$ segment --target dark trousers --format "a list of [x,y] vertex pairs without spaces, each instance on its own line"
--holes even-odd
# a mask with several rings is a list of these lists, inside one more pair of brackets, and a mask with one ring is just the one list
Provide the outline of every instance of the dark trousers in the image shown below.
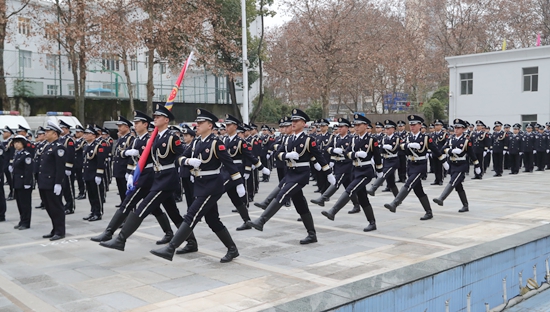
[[204,216],[205,221],[213,232],[219,232],[225,228],[219,217],[218,207],[217,202],[223,193],[213,195],[207,196],[200,196],[196,197],[192,205],[188,209],[186,213],[183,218],[185,223],[189,224],[193,228]]
[[74,188],[74,173],[71,173],[71,176],[66,176],[62,183],[62,193],[60,197],[61,202],[62,200],[61,196],[64,198],[66,203],[64,208],[69,210],[73,210],[75,209]]
[[424,197],[427,196],[424,191],[422,186],[421,179],[423,172],[419,170],[413,170],[415,171],[409,169],[407,182],[406,180],[404,187],[406,187],[408,191],[413,190],[415,194],[419,199]]
[[76,168],[75,166],[74,171],[74,173],[75,179],[77,183],[79,192],[79,195],[84,194],[85,194],[86,191],[85,184],[83,176],[83,168]]
[[508,153],[510,160],[510,165],[511,173],[518,173],[520,168],[520,164],[521,156],[518,154],[514,154],[510,153],[509,155]]
[[510,169],[511,164],[510,163],[510,154],[508,153],[504,155],[504,159],[503,163],[504,165],[504,169]]
[[493,152],[493,156],[492,154],[493,160],[493,168],[496,174],[502,174],[503,172],[503,152]]
[[0,178],[0,185],[3,187],[0,187],[0,219],[5,219],[6,207],[6,201],[4,189],[3,184],[3,179]]
[[390,168],[385,168],[383,177],[385,178],[387,184],[387,188],[391,189],[396,186],[395,176],[395,172],[397,167],[388,167]]
[[533,156],[533,152],[524,152],[523,156],[523,160],[525,171],[532,172],[533,170],[533,162],[534,164]]
[[315,171],[317,172],[317,186],[321,194],[325,192],[328,188],[329,184],[327,179],[327,175],[324,174],[319,171]]
[[86,181],[86,187],[88,194],[88,198],[91,208],[91,214],[95,216],[101,216],[103,213],[103,202],[101,196],[100,198],[101,190],[101,184],[97,185],[94,180],[90,180],[92,181]]
[[455,190],[455,191],[460,192],[464,191],[463,184],[463,182],[465,178],[465,172],[455,171],[453,171],[451,175],[451,179],[449,182],[449,184],[451,184]]
[[484,160],[483,151],[479,152],[477,152],[475,153],[476,157],[479,162],[479,165],[482,171],[481,174],[475,174],[476,177],[482,177],[484,172]]
[[189,177],[185,178],[181,178],[181,182],[185,195],[187,206],[188,207],[190,207],[193,202],[194,198],[194,184],[191,182]]
[[[136,205],[150,193],[150,188],[140,187],[132,191],[126,196],[119,209],[126,216],[135,209]],[[169,217],[174,223],[178,228],[183,220],[176,206],[174,197],[172,201],[168,200],[163,204],[166,211],[170,211]],[[151,210],[151,214],[155,216],[159,216],[163,214],[163,212],[158,205],[155,209]],[[174,209],[179,213],[174,214]]]
[[296,183],[288,183],[283,183],[283,184],[275,200],[282,204],[286,203],[290,198],[294,204],[296,210],[300,215],[310,213],[308,205],[302,190],[305,185]]
[[538,170],[544,170],[546,165],[546,152],[544,151],[537,151],[536,158],[536,165]]
[[490,164],[491,160],[491,153],[487,152],[487,153],[484,157],[483,170],[484,174],[486,172]]
[[10,172],[9,171],[7,167],[4,171],[4,173],[6,177],[6,182],[7,182],[9,186],[10,194],[13,192],[13,184],[12,173]]
[[399,161],[399,165],[398,172],[399,181],[405,181],[406,179],[407,168],[406,165],[407,160],[406,159],[406,155],[404,154],[398,154]]
[[22,226],[30,227],[31,219],[31,210],[32,212],[31,203],[32,189],[14,189],[14,196],[16,201],[20,216],[20,220],[19,225]]
[[372,208],[370,204],[366,190],[366,185],[372,180],[372,176],[355,176],[351,182],[346,188],[346,192],[351,196],[356,194],[358,199],[359,203],[366,213],[367,220],[370,222],[375,222],[374,214]]
[[126,196],[125,195],[127,189],[126,184],[126,180],[124,177],[120,178],[117,177],[116,180],[118,190],[120,199],[120,202],[123,202]]
[[51,234],[63,236],[65,235],[65,211],[60,198],[53,193],[53,189],[39,189],[40,195],[46,210],[52,222],[53,230],[52,228]]
[[138,216],[143,219],[148,215],[156,210],[160,209],[161,203],[165,209],[168,216],[175,224],[179,226],[183,220],[176,205],[174,194],[173,190],[169,191],[149,191],[149,192],[138,206],[135,211]]
[[443,181],[443,173],[442,162],[436,157],[432,157],[434,174],[435,174],[435,183],[442,183]]
[[546,168],[549,169],[550,169],[550,153],[547,153],[546,156]]

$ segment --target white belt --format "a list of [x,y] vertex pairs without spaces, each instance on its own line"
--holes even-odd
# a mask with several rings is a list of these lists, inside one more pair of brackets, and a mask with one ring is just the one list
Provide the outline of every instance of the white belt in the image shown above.
[[242,159],[238,159],[240,160],[233,160],[233,163],[238,164],[242,164],[243,163]]
[[175,165],[173,164],[169,164],[167,165],[163,165],[159,166],[155,165],[154,168],[155,171],[158,172],[169,169],[174,168],[175,168]]
[[425,160],[426,158],[426,156],[421,156],[417,157],[413,156],[407,156],[407,159],[413,161]]
[[152,168],[153,167],[153,163],[151,163],[147,164],[144,168],[144,169],[148,168]]
[[464,161],[466,160],[466,156],[458,156],[456,157],[450,157],[450,160],[453,161],[460,161],[464,160]]
[[199,169],[195,169],[191,170],[191,173],[196,177],[208,176],[213,175],[220,174],[220,170],[219,168],[215,170],[203,171]]
[[398,157],[398,155],[396,154],[385,154],[382,156],[386,159]]
[[366,161],[360,161],[356,160],[352,163],[357,167],[359,167],[367,165],[372,165],[372,160]]
[[310,163],[308,162],[299,162],[295,163],[291,162],[287,162],[287,166],[291,168],[300,167],[309,167],[310,165]]
[[345,161],[346,159],[345,157],[341,156],[331,156],[331,159],[337,161]]

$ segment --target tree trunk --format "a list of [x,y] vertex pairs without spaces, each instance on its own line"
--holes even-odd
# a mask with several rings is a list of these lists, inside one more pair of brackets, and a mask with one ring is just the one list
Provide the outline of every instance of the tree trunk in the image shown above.
[[325,84],[322,91],[321,97],[323,113],[323,118],[325,118],[329,116],[330,108],[330,88],[328,84]]
[[152,117],[153,111],[153,96],[155,95],[154,90],[153,76],[154,56],[154,51],[155,51],[154,47],[149,47],[148,50],[148,57],[147,68],[148,72],[147,85],[147,114]]
[[[133,91],[130,74],[128,67],[128,64],[127,53],[125,49],[123,49],[121,57],[124,68],[124,72],[126,79],[127,86],[129,99],[130,109],[131,113],[135,110],[134,106]],[[128,117],[130,116],[125,116]]]
[[230,98],[232,106],[233,104],[236,108],[237,104],[236,95],[236,90],[235,83],[234,79],[228,77],[228,83]]
[[[9,99],[7,93],[7,89],[5,77],[4,58],[4,53],[6,30],[6,22],[0,24],[0,98],[2,102],[2,110],[10,110]],[[5,12],[4,10],[2,20],[5,21]],[[5,4],[4,7],[5,10]]]

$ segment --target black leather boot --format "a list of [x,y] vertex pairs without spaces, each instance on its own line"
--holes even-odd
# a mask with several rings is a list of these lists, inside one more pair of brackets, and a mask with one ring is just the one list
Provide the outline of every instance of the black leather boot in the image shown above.
[[358,213],[362,210],[361,209],[357,196],[357,193],[351,196],[351,200],[354,206],[353,206],[352,210],[348,211],[348,214],[353,214]]
[[255,202],[254,205],[260,208],[265,210],[273,200],[278,194],[280,190],[280,188],[279,187],[275,187],[268,195],[265,200],[259,203]]
[[303,223],[307,231],[308,235],[307,237],[302,240],[300,240],[300,244],[308,244],[317,242],[316,232],[314,226],[313,218],[310,212],[306,214],[302,214],[301,217]]
[[323,211],[321,212],[324,216],[333,221],[335,216],[350,200],[350,195],[345,191],[344,191],[332,208],[327,211]]
[[376,223],[373,221],[374,222],[369,222],[369,225],[362,230],[365,232],[373,231],[377,229],[376,227]]
[[381,177],[383,178],[377,178],[374,182],[367,190],[367,194],[371,196],[375,196],[375,193],[378,188],[382,185],[385,179],[385,178]]
[[449,184],[447,184],[441,195],[437,198],[434,198],[433,201],[434,202],[438,204],[439,206],[443,206],[443,203],[444,201],[449,195],[452,191],[454,187],[453,186],[450,182]]
[[126,240],[138,229],[141,224],[143,220],[138,215],[134,213],[130,213],[126,220],[126,221],[118,236],[108,241],[100,242],[101,246],[122,251],[124,251],[125,245]]
[[423,221],[425,220],[428,220],[433,218],[433,216],[429,200],[427,196],[423,196],[425,197],[419,198],[419,199],[425,211],[426,212],[424,216],[419,219]]
[[198,252],[198,243],[195,236],[193,232],[191,232],[188,236],[187,240],[186,238],[187,243],[184,247],[179,250],[176,251],[176,254],[183,254],[195,252]]
[[224,228],[224,229],[215,233],[223,244],[228,248],[226,255],[222,258],[220,260],[221,263],[225,263],[230,262],[235,258],[239,256],[239,254],[236,246],[230,234],[227,229],[228,228]]
[[251,225],[250,227],[247,223],[247,221],[250,221],[248,210],[244,204],[237,206],[236,209],[237,211],[240,215],[244,223],[235,230],[239,231],[251,229]]
[[256,230],[263,231],[263,227],[268,220],[275,215],[282,206],[282,204],[277,201],[273,200],[272,200],[268,207],[265,210],[259,218],[253,221],[247,221],[246,224],[256,229]]
[[365,207],[362,207],[362,209],[366,217],[369,222],[369,225],[362,230],[365,232],[367,232],[376,230],[376,224],[374,218],[373,209],[372,211],[372,207],[369,203],[369,205]]
[[386,204],[383,206],[392,212],[395,213],[396,211],[397,206],[399,206],[410,191],[405,187],[402,187],[399,191],[397,195],[394,199],[390,204]]
[[126,217],[123,212],[122,212],[118,209],[117,209],[111,220],[106,228],[102,234],[89,238],[93,241],[97,242],[101,242],[111,240],[114,233],[118,228],[124,221]]
[[161,214],[163,215],[157,216],[156,217],[158,222],[165,234],[163,238],[155,243],[158,245],[169,243],[173,236],[173,232],[171,229],[170,221],[165,213]]
[[161,248],[149,251],[152,254],[170,261],[172,261],[174,254],[176,250],[189,236],[192,232],[192,228],[187,223],[183,222],[178,229],[171,241],[167,244]]
[[459,192],[458,193],[458,194],[463,206],[458,212],[468,212],[469,210],[469,206],[465,191],[463,190]]
[[394,197],[396,197],[398,195],[399,191],[400,190],[396,187],[398,186],[393,186],[391,189],[392,194],[393,192]]
[[324,203],[327,201],[329,201],[331,196],[334,195],[337,190],[337,189],[336,185],[330,185],[327,189],[319,198],[310,200],[310,202],[311,202],[318,205],[322,207],[324,207]]

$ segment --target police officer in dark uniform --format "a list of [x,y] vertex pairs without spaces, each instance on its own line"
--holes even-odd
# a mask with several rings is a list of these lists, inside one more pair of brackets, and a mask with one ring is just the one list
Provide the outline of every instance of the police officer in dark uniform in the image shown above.
[[[40,163],[40,157],[43,151],[44,147],[48,142],[45,139],[45,131],[43,127],[39,126],[36,132],[36,140],[35,144],[36,148],[35,154],[33,160],[33,167],[34,183],[37,183],[38,179],[38,175]],[[37,205],[35,208],[40,209],[45,209],[42,199],[41,198],[41,202],[38,207]],[[33,190],[35,186],[33,184]]]
[[84,154],[83,175],[91,208],[91,214],[87,217],[82,220],[93,221],[91,222],[101,220],[103,212],[103,205],[101,188],[105,171],[105,159],[107,155],[104,144],[101,140],[97,140],[97,134],[96,130],[93,126],[89,126],[84,132],[84,137],[87,143],[84,149]]
[[59,137],[63,130],[55,123],[49,121],[45,128],[46,144],[40,157],[40,164],[38,178],[38,186],[40,194],[47,212],[52,221],[53,229],[49,234],[43,235],[43,238],[48,238],[52,241],[65,238],[65,214],[63,205],[59,196],[62,191],[63,180],[67,177],[64,172],[66,167],[65,148],[59,141]]
[[73,170],[75,158],[75,140],[71,137],[70,128],[71,126],[62,120],[59,120],[59,126],[63,131],[58,141],[65,147],[66,167],[64,171],[66,177],[62,186],[63,190],[61,201],[62,201],[64,197],[66,203],[64,207],[66,214],[73,214],[75,210],[74,185],[74,175]]
[[[182,187],[186,198],[187,207],[190,207],[194,199],[193,188],[194,190],[193,183],[194,179],[192,180],[190,169],[189,167],[184,166],[180,168],[179,176],[181,180]],[[195,140],[196,134],[192,129],[186,126],[182,129],[182,133],[183,145],[184,151],[191,148],[193,140]]]
[[523,158],[524,168],[525,168],[524,172],[533,172],[534,157],[533,156],[535,148],[535,135],[533,131],[533,127],[530,123],[526,127],[526,132],[522,136],[522,146]]
[[[349,201],[352,195],[356,194],[360,204],[369,223],[369,225],[363,230],[366,232],[376,230],[376,226],[374,214],[366,192],[366,185],[375,177],[381,178],[383,174],[382,171],[383,167],[379,147],[379,143],[377,139],[367,131],[367,127],[370,123],[370,119],[355,113],[354,120],[354,126],[356,129],[356,135],[352,138],[350,143],[342,153],[347,158],[352,160],[353,170],[353,177],[351,182],[331,209],[327,211],[322,211],[322,215],[333,221],[335,216]],[[374,168],[376,168],[376,175]]]
[[152,165],[154,180],[148,193],[135,210],[130,212],[120,232],[117,237],[100,243],[101,246],[122,251],[124,251],[126,241],[138,228],[146,217],[151,213],[158,209],[162,204],[170,218],[180,227],[181,217],[175,202],[174,192],[179,188],[179,177],[175,163],[177,159],[183,152],[183,147],[180,139],[168,129],[168,123],[174,119],[174,115],[163,105],[157,104],[154,114],[154,123],[158,130],[157,136],[154,139],[151,149]]
[[535,153],[535,162],[537,167],[537,171],[544,171],[546,164],[546,155],[549,148],[549,138],[543,126],[537,123],[538,129],[538,133],[535,134],[535,142],[534,146],[535,146],[533,153]]
[[[442,130],[443,125],[443,121],[437,118],[434,122],[434,132],[430,133],[432,139],[439,151],[446,144],[449,138],[447,133]],[[443,185],[443,173],[442,162],[436,157],[432,157],[433,165],[433,169],[435,177],[435,181],[430,185]]]
[[[272,140],[270,139],[272,139],[269,134],[269,128],[270,127],[265,124],[261,126],[262,133],[260,136],[261,141],[262,139],[261,149],[260,162],[261,160],[262,164],[271,171],[271,167],[270,166],[267,157],[266,159],[268,148],[268,146]],[[262,174],[262,180],[259,182],[269,182],[269,175]]]
[[521,156],[523,155],[522,148],[522,136],[519,132],[521,125],[517,123],[513,125],[513,131],[509,138],[509,144],[508,149],[510,160],[510,167],[511,171],[510,174],[518,174],[520,168]]
[[[4,186],[4,174],[0,172],[0,185],[3,187],[0,187],[0,222],[4,222],[6,219],[5,220],[6,206],[6,201],[4,189],[3,184]],[[3,168],[4,163],[6,162],[4,146],[0,144],[0,168]]]
[[[398,152],[399,163],[398,174],[399,182],[404,183],[408,179],[406,178],[407,172],[407,163],[406,154],[404,150],[399,149]],[[400,121],[397,121],[397,130],[396,135],[401,138],[399,140],[403,141],[407,138],[408,134],[405,128],[406,123],[402,120],[398,120]]]
[[446,155],[442,155],[433,141],[428,135],[420,133],[421,123],[424,121],[422,117],[415,115],[408,115],[408,119],[411,130],[406,139],[401,144],[401,149],[405,151],[407,155],[407,172],[408,178],[405,184],[391,203],[383,206],[395,213],[397,206],[399,206],[412,189],[413,190],[424,208],[426,214],[419,220],[428,220],[433,218],[433,215],[428,197],[424,192],[421,182],[421,176],[427,172],[427,161],[426,156],[428,149],[431,150],[433,157],[443,161]]
[[4,160],[5,158],[4,164],[3,171],[6,178],[6,183],[8,184],[10,191],[7,200],[14,200],[13,193],[12,173],[9,171],[9,167],[13,160],[14,149],[11,143],[12,135],[13,137],[14,133],[7,125],[3,129],[3,141],[2,143],[4,151]]
[[[36,147],[34,143],[28,140],[27,141],[25,145],[25,150],[28,151],[34,158],[34,155]],[[16,132],[17,135],[21,135],[27,138],[28,134],[28,133],[30,129],[24,127],[20,125],[18,125],[18,128]]]
[[[126,183],[128,174],[127,171],[128,164],[131,163],[131,156],[126,155],[126,151],[130,149],[133,143],[134,138],[129,131],[133,124],[127,119],[120,115],[117,122],[118,130],[118,138],[116,146],[112,154],[113,171],[112,174],[116,181],[121,204],[123,202],[126,196]],[[117,207],[121,207],[118,203]]]
[[212,133],[213,125],[218,118],[211,113],[203,109],[198,109],[196,121],[198,123],[196,132],[200,137],[194,141],[192,149],[188,149],[179,160],[182,166],[192,166],[191,172],[195,179],[194,192],[196,199],[188,209],[184,217],[184,221],[168,245],[160,249],[150,250],[152,254],[171,261],[176,250],[191,234],[194,227],[204,217],[207,224],[229,251],[219,262],[229,262],[240,255],[227,229],[220,220],[217,203],[224,191],[224,178],[219,169],[223,165],[231,180],[237,184],[235,188],[239,198],[246,195],[241,174],[233,162],[223,142]]
[[368,195],[375,196],[375,192],[382,184],[386,179],[388,188],[392,191],[393,195],[396,197],[399,191],[395,183],[395,172],[399,167],[399,162],[398,151],[400,150],[401,138],[395,133],[396,127],[396,123],[390,120],[385,120],[384,124],[386,129],[386,134],[380,143],[381,149],[381,155],[383,159],[383,176],[375,180],[375,181],[367,191]]
[[[127,216],[134,210],[136,206],[144,197],[148,195],[154,182],[154,178],[153,161],[150,153],[145,166],[134,184],[134,177],[135,169],[151,135],[147,132],[148,126],[154,120],[141,111],[134,111],[134,120],[137,136],[132,142],[132,145],[125,148],[124,155],[132,162],[127,165],[127,184],[128,192],[124,191],[125,197],[122,203],[113,216],[107,227],[102,234],[91,238],[92,241],[101,242],[111,240],[114,233],[123,223]],[[167,216],[158,206],[152,212],[165,234],[163,238],[155,243],[158,244],[165,244],[169,242],[173,236],[171,226]],[[173,211],[178,212],[170,216],[176,225],[179,226],[183,220],[179,214],[178,210],[174,201],[166,201],[164,204],[167,211]]]
[[317,147],[317,143],[308,135],[303,132],[305,124],[309,121],[308,115],[304,112],[298,109],[294,109],[292,113],[292,127],[294,134],[290,136],[284,146],[280,147],[275,156],[282,160],[286,160],[288,168],[287,173],[285,177],[279,186],[281,188],[275,199],[271,201],[269,205],[258,219],[247,223],[258,230],[262,231],[265,224],[282,206],[287,199],[291,197],[297,211],[300,215],[308,234],[306,238],[300,241],[301,244],[315,243],[317,240],[313,219],[306,200],[301,189],[309,183],[310,170],[309,163],[311,158],[315,157],[317,161],[321,166],[324,173],[328,174],[327,180],[331,184],[335,184],[336,180],[323,156]]
[[83,136],[85,129],[80,125],[75,126],[75,158],[73,168],[74,173],[76,182],[78,186],[79,194],[76,198],[77,200],[86,199],[86,191],[84,179],[83,179],[84,147],[86,143]]
[[13,171],[14,193],[20,215],[20,222],[13,228],[23,230],[30,228],[31,218],[31,204],[34,164],[32,155],[24,149],[28,141],[23,135],[18,135],[12,140],[15,150],[14,160],[12,165]]
[[449,162],[444,162],[443,166],[450,172],[451,178],[449,182],[439,197],[432,200],[440,206],[443,206],[444,201],[454,188],[458,194],[462,204],[462,207],[459,211],[460,213],[469,211],[469,204],[463,187],[463,183],[469,162],[466,157],[467,153],[474,164],[476,174],[482,173],[481,172],[480,164],[472,148],[472,143],[468,140],[464,134],[464,130],[466,126],[465,122],[460,119],[454,119],[454,127],[456,135],[448,141],[442,150],[443,155],[448,155]]
[[[333,170],[336,181],[336,185],[330,185],[326,191],[317,199],[310,200],[311,202],[323,207],[324,207],[325,202],[330,200],[330,197],[334,195],[338,188],[343,184],[346,189],[353,180],[353,169],[352,160],[345,157],[344,153],[350,144],[353,136],[349,134],[349,128],[351,127],[351,123],[346,118],[338,118],[338,134],[333,134],[325,148],[325,152],[329,154],[331,158],[329,164],[329,165]],[[355,213],[355,210],[360,210],[359,202],[357,198],[357,194],[351,194],[351,200],[355,208],[347,213]]]
[[[482,170],[482,174],[477,174],[471,179],[482,179],[483,173],[484,163],[484,159],[488,152],[491,145],[490,139],[488,134],[484,131],[485,125],[481,120],[476,120],[476,131],[470,132],[470,140],[473,146],[473,150],[476,155],[476,159],[480,162]],[[471,158],[470,161],[474,161]]]
[[[316,135],[316,140],[318,147],[322,154],[326,163],[330,163],[330,154],[325,151],[325,150],[329,143],[332,136],[328,131],[328,127],[330,123],[327,119],[319,119],[317,121],[318,129],[321,131]],[[316,177],[317,185],[319,193],[323,194],[328,188],[329,184],[326,178],[326,174],[320,172],[321,168],[319,164],[315,161],[313,161]]]
[[504,151],[508,152],[509,138],[509,134],[501,129],[502,125],[501,121],[494,121],[495,130],[492,135],[492,147],[490,150],[492,154],[493,160],[493,168],[495,172],[495,177],[499,177],[502,176],[503,170],[503,165]]
[[506,148],[503,151],[503,164],[504,170],[506,170],[510,169],[510,160],[509,153],[508,149],[510,144],[509,143],[510,138],[513,133],[511,130],[511,125],[509,124],[504,124],[503,129],[504,127],[504,132],[508,137],[508,144],[506,144]]

